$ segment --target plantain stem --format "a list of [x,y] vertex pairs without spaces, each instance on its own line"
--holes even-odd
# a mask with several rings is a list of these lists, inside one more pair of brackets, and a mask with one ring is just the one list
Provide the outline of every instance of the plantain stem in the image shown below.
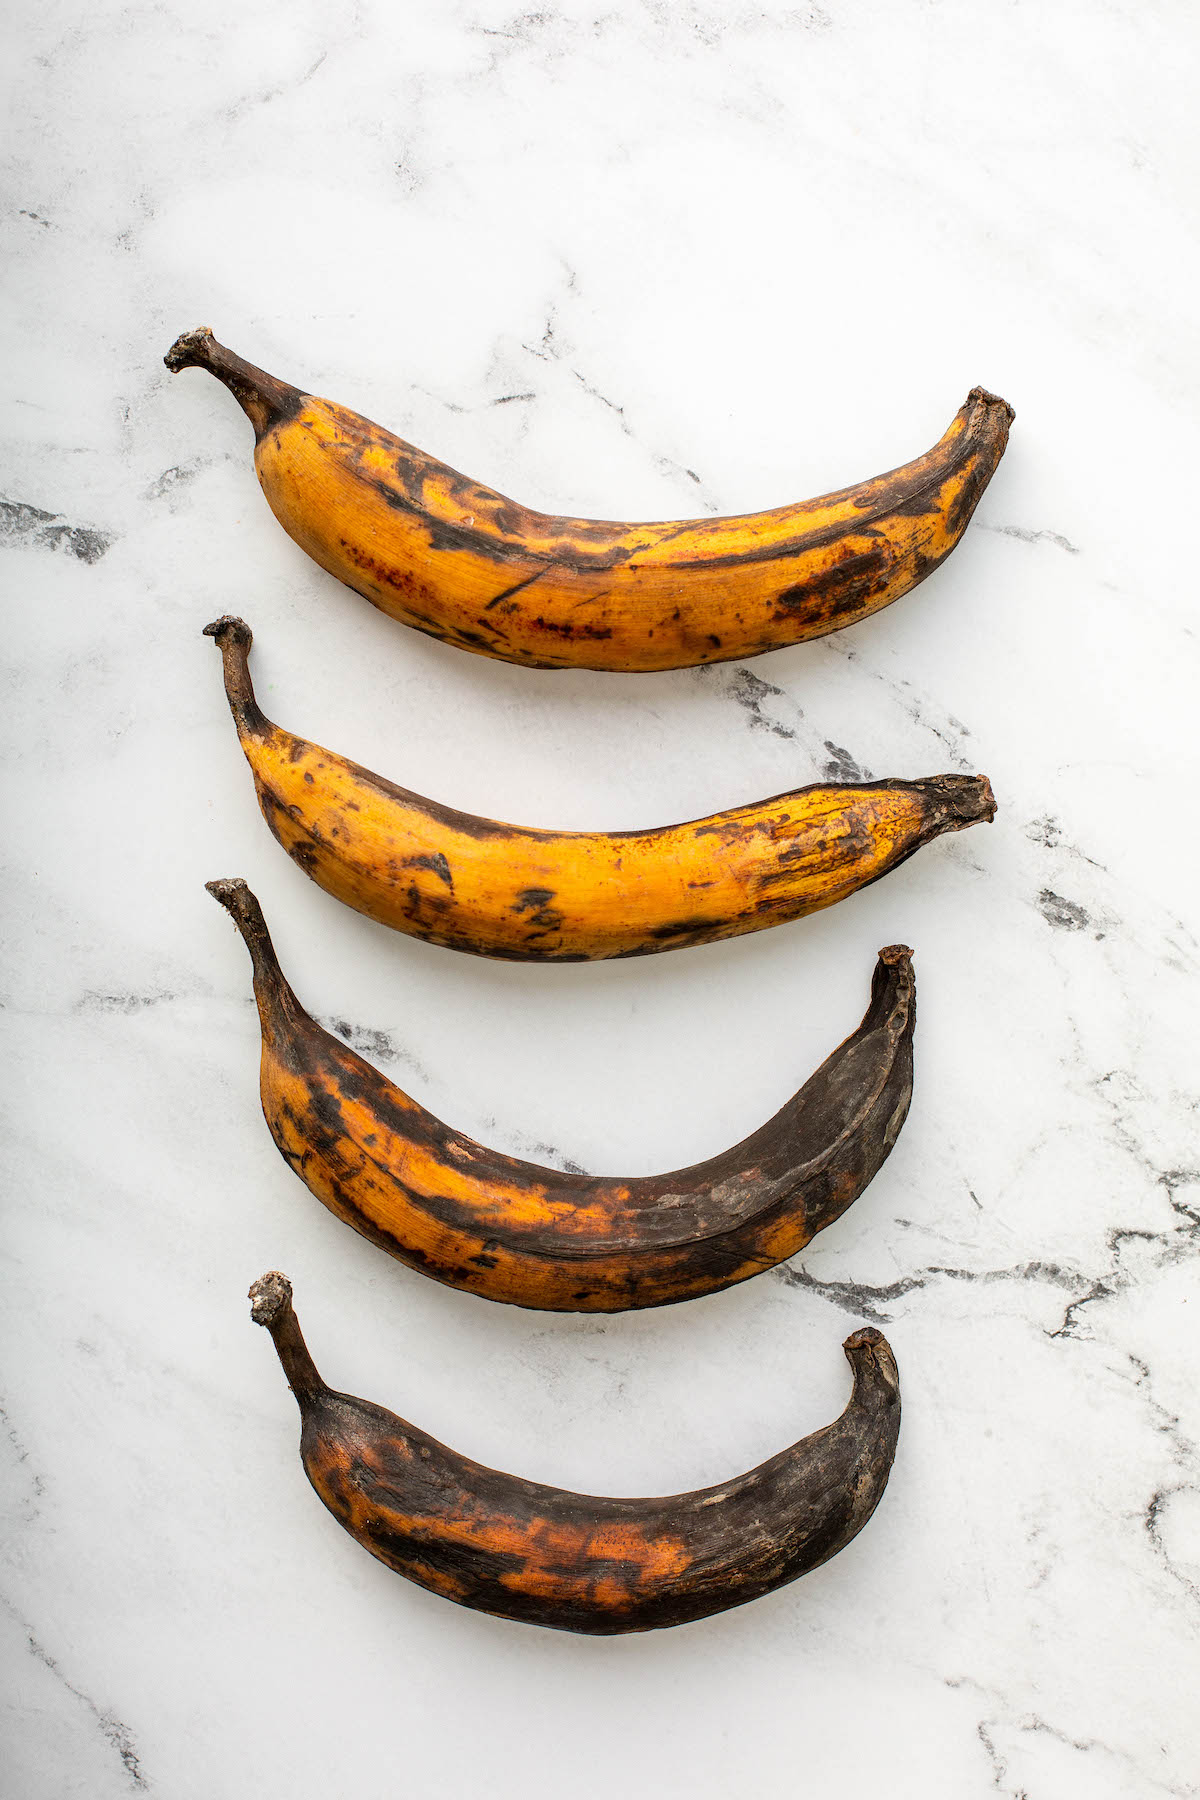
[[248,665],[249,652],[253,641],[252,631],[244,621],[233,615],[224,615],[203,628],[203,634],[212,637],[221,650],[226,694],[240,737],[261,738],[269,729],[269,722],[257,704]]
[[281,1013],[291,1022],[306,1016],[282,971],[258,900],[242,878],[222,878],[205,883],[206,888],[229,913],[243,938],[252,960],[255,996],[263,1029],[272,1031]]
[[200,327],[180,335],[163,360],[172,374],[188,367],[202,368],[213,375],[231,391],[250,420],[259,440],[273,426],[293,416],[299,410],[303,397],[297,389],[245,361],[216,341],[209,327]]
[[273,1270],[255,1281],[249,1291],[253,1321],[268,1329],[292,1391],[303,1409],[305,1401],[328,1391],[310,1355],[292,1305],[292,1287],[286,1276]]

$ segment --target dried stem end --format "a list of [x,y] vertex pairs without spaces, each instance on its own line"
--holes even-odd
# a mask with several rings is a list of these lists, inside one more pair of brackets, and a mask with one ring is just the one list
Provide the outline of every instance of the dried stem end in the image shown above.
[[243,918],[246,913],[246,897],[253,899],[252,893],[243,877],[214,879],[205,883],[206,890],[237,920]]
[[979,822],[990,822],[994,819],[997,808],[989,778],[981,775],[946,774],[931,778],[922,784],[933,802],[938,821],[938,832],[960,830]]
[[222,648],[226,641],[238,645],[248,652],[253,642],[253,635],[250,627],[239,617],[227,614],[221,616],[204,627],[201,635],[211,636]]
[[888,1341],[878,1329],[868,1326],[855,1331],[844,1341],[843,1350],[854,1373],[856,1382],[871,1375],[878,1376],[888,1388],[899,1394],[899,1374],[894,1354]]
[[284,1312],[291,1309],[293,1294],[292,1285],[286,1276],[278,1271],[271,1271],[256,1280],[249,1289],[248,1296],[251,1302],[251,1317],[256,1324],[269,1328],[274,1325]]
[[916,984],[912,964],[912,952],[908,946],[898,944],[881,948],[872,976],[871,1004],[860,1030],[885,1028],[897,1032],[908,1030],[911,1034]]
[[211,327],[203,326],[181,334],[164,357],[165,366],[173,373],[178,373],[188,367],[210,367],[214,340]]
[[1002,410],[1006,416],[1006,423],[1011,423],[1015,417],[1015,412],[1012,406],[1000,396],[977,385],[970,391],[967,401],[968,406],[973,403],[989,408],[996,408]]

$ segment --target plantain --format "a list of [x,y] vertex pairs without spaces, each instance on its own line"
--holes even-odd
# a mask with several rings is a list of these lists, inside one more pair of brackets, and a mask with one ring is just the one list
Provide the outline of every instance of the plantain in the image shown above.
[[957,544],[1006,447],[1013,410],[1003,399],[975,387],[935,447],[890,473],[816,499],[746,516],[631,523],[551,517],[529,509],[462,476],[343,406],[312,397],[246,363],[201,328],[180,336],[164,360],[171,371],[202,367],[228,386],[256,429],[255,467],[268,503],[285,530],[325,570],[407,625],[477,654],[534,667],[654,671],[741,658],[833,632],[884,607],[930,575]]
[[370,918],[440,946],[497,958],[557,962],[627,957],[704,943],[780,924],[834,903],[895,867],[932,838],[994,816],[995,802],[986,777],[954,775],[803,788],[681,825],[610,833],[569,833],[527,829],[470,816],[414,794],[270,722],[256,704],[247,662],[253,634],[242,620],[226,616],[203,628],[222,650],[227,696],[264,816],[279,843],[320,887]]
[[910,950],[899,944],[880,951],[866,1015],[856,1030],[763,1127],[727,1151],[687,1169],[649,1177],[605,1178],[541,1167],[485,1147],[441,1122],[310,1017],[282,974],[258,901],[241,879],[209,882],[208,889],[231,914],[251,953],[262,1040],[260,1091],[264,1116],[281,1155],[334,1215],[407,1264],[451,1286],[494,1300],[545,1310],[610,1312],[673,1303],[731,1286],[795,1254],[851,1205],[886,1160],[904,1122],[911,1098],[915,992]]
[[724,1611],[773,1591],[826,1562],[854,1538],[873,1514],[887,1485],[900,1425],[899,1377],[891,1348],[879,1330],[858,1329],[842,1345],[853,1374],[852,1396],[840,1417],[744,1475],[707,1489],[657,1499],[605,1498],[569,1492],[489,1469],[458,1454],[382,1407],[326,1388],[302,1338],[287,1277],[272,1271],[251,1285],[252,1318],[269,1330],[302,1416],[301,1457],[310,1484],[344,1529],[387,1566],[434,1593],[476,1610],[541,1626],[595,1635],[612,1635],[677,1625]]

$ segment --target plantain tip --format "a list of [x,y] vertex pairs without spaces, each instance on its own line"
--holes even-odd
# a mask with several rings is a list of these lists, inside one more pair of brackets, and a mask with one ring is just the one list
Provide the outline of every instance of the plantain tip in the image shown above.
[[271,1271],[258,1278],[251,1286],[247,1294],[251,1304],[251,1317],[256,1324],[268,1327],[291,1305],[293,1293],[291,1284],[287,1277],[278,1271]]
[[968,395],[968,404],[974,403],[982,405],[987,408],[995,408],[1004,412],[1007,423],[1011,424],[1015,417],[1015,412],[1011,404],[998,395],[980,386],[975,386]]
[[902,944],[893,944],[882,948],[878,953],[879,962],[889,968],[901,970],[911,965],[913,951],[909,946]]
[[209,349],[213,341],[211,328],[202,326],[180,335],[162,360],[170,372],[177,373],[189,366],[207,366],[209,358]]
[[202,634],[213,638],[220,647],[228,641],[249,650],[253,641],[253,635],[250,627],[239,616],[226,614],[212,621],[202,629]]
[[997,807],[990,781],[985,775],[946,774],[930,778],[922,784],[935,803],[935,813],[938,831],[961,829],[978,822],[990,822],[994,819]]
[[993,822],[997,809],[994,793],[989,778],[982,774],[974,778],[977,785],[975,808],[971,815],[972,821]]
[[887,1384],[898,1391],[899,1387],[899,1374],[894,1354],[886,1337],[876,1327],[868,1326],[856,1330],[844,1340],[843,1349],[849,1363],[856,1374],[865,1366],[870,1365],[881,1375]]
[[242,877],[218,878],[205,883],[206,890],[221,904],[231,910],[241,895],[249,893],[248,885]]

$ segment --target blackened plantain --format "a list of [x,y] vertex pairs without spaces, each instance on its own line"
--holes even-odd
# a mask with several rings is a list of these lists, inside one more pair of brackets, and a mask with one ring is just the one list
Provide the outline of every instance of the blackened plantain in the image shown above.
[[273,1271],[251,1286],[252,1317],[270,1331],[302,1417],[301,1460],[315,1492],[342,1526],[377,1558],[418,1585],[473,1609],[532,1624],[593,1635],[646,1631],[700,1619],[765,1595],[826,1562],[853,1539],[875,1511],[888,1481],[900,1425],[899,1377],[891,1348],[880,1332],[869,1327],[850,1334],[843,1347],[853,1374],[852,1396],[840,1417],[747,1473],[710,1488],[662,1498],[608,1498],[577,1494],[491,1470],[458,1454],[378,1405],[332,1391],[322,1382],[299,1329],[287,1278]]

